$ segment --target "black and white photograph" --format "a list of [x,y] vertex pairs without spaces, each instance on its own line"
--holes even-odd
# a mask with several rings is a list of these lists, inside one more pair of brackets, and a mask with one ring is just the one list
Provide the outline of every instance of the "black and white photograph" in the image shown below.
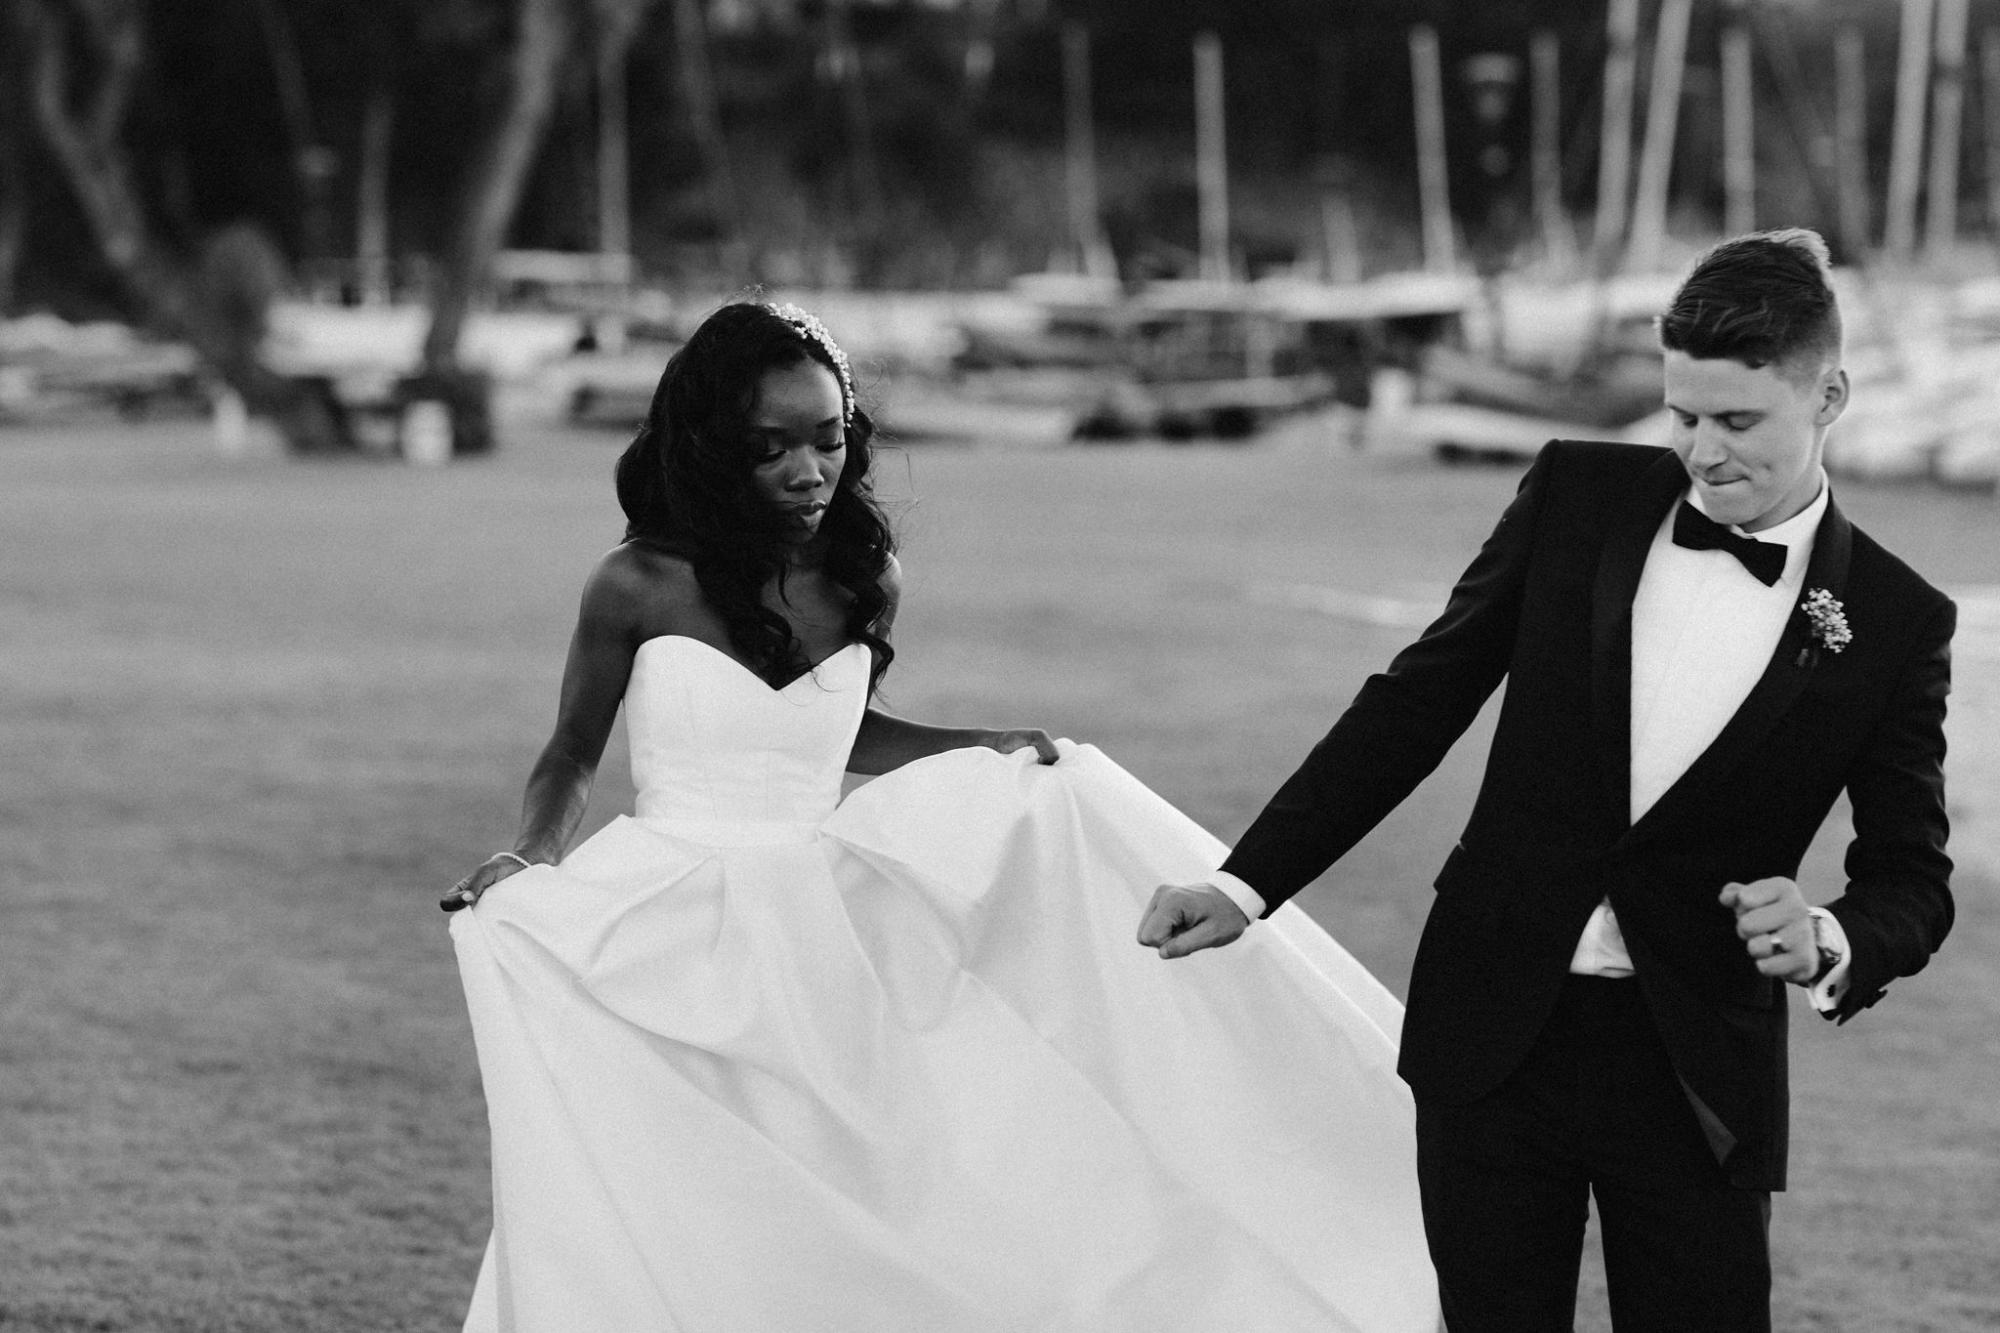
[[2000,0],[0,0],[0,1065],[0,1333],[1971,1333],[2000,1329],[2000,353]]

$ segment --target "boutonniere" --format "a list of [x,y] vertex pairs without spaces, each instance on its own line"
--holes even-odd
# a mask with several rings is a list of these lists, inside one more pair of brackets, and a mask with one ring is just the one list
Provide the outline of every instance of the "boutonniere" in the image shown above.
[[1800,666],[1815,662],[1820,649],[1835,653],[1841,652],[1852,639],[1852,632],[1845,617],[1843,604],[1824,588],[1817,588],[1809,590],[1799,607],[1806,617],[1815,645],[1800,654]]

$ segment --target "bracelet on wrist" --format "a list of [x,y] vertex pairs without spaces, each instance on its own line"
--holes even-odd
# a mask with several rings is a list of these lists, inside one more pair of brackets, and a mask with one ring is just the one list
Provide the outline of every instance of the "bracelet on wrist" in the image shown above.
[[487,859],[504,858],[514,861],[523,869],[531,868],[534,864],[516,852],[508,851],[501,851],[495,853]]

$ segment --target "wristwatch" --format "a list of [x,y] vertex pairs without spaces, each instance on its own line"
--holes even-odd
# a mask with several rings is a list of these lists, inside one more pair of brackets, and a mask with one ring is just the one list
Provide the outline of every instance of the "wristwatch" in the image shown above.
[[1811,918],[1813,938],[1818,958],[1818,966],[1812,975],[1802,984],[1808,989],[1819,984],[1836,967],[1844,960],[1844,953],[1836,946],[1825,924],[1825,918],[1815,913]]

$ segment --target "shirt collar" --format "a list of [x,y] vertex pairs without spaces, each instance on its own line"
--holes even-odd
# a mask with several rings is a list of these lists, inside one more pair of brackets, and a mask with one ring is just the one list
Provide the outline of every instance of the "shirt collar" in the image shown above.
[[[1827,507],[1830,497],[1830,486],[1823,467],[1819,474],[1819,486],[1815,498],[1799,513],[1782,522],[1753,534],[1744,532],[1737,525],[1729,525],[1730,531],[1761,541],[1782,545],[1794,552],[1801,546],[1810,547]],[[1697,510],[1708,516],[1697,488],[1690,487],[1686,495],[1687,501]]]

